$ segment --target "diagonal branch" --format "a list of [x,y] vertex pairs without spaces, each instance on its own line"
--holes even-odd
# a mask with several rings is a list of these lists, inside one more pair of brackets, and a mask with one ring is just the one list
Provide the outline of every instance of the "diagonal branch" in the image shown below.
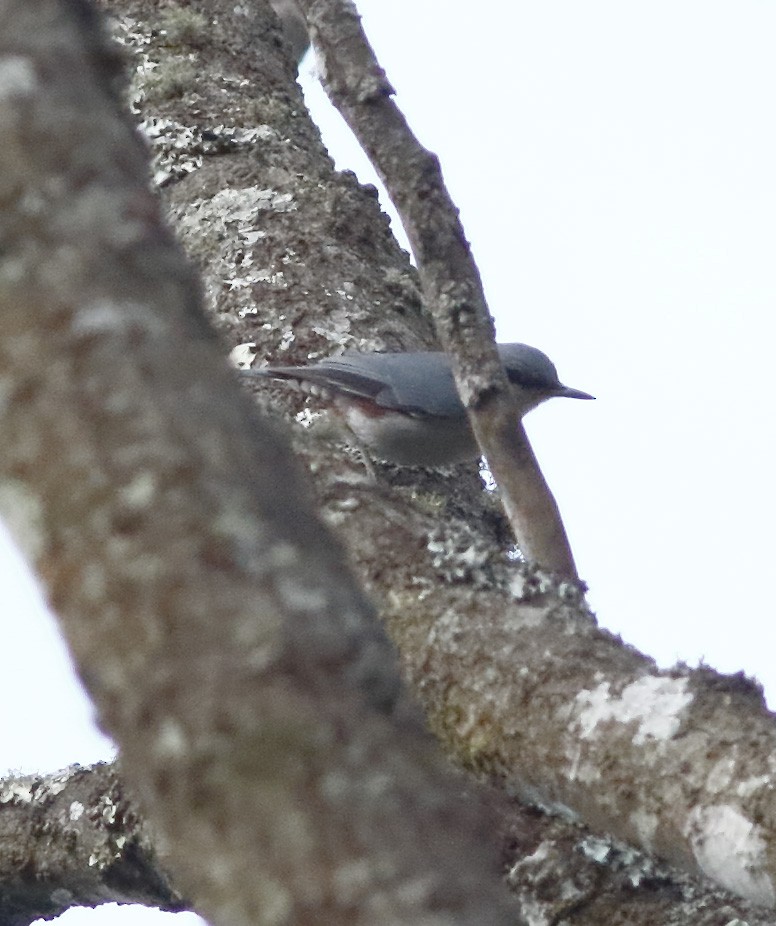
[[75,766],[50,775],[5,776],[0,784],[0,919],[4,926],[25,926],[40,918],[53,918],[73,906],[94,906],[105,903],[128,903],[148,905],[172,911],[190,908],[171,886],[167,873],[161,867],[150,831],[113,765],[103,763],[87,768]]
[[452,357],[456,381],[475,434],[496,481],[518,543],[525,558],[568,578],[577,578],[576,566],[557,505],[543,476],[517,412],[495,348],[493,323],[486,304],[481,280],[455,206],[446,190],[437,157],[421,146],[392,98],[393,90],[366,39],[355,6],[348,0],[299,0],[307,16],[313,43],[321,62],[322,80],[328,93],[372,161],[400,215],[415,256],[427,306],[435,319],[439,341]]
[[[490,827],[477,799],[462,801],[459,780],[408,707],[394,713],[400,684],[394,651],[332,535],[312,510],[307,488],[289,449],[240,388],[205,317],[197,279],[161,218],[158,201],[148,187],[145,151],[119,99],[120,66],[87,0],[0,0],[0,173],[4,205],[0,225],[0,428],[0,502],[46,591],[101,720],[121,747],[123,772],[162,839],[177,886],[215,923],[289,924],[436,922],[501,926],[515,921],[514,907],[499,881]],[[260,85],[281,111],[300,104],[275,77],[287,65],[266,46]],[[242,7],[218,0],[189,5],[220,29],[245,34]],[[221,114],[228,83],[211,98],[199,98],[201,118]],[[270,7],[255,5],[269,32]],[[222,42],[223,54],[235,54],[234,43]]]

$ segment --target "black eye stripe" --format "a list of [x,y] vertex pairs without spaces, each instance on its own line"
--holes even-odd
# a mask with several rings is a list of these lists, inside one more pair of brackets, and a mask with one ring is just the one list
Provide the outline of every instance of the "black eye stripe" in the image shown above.
[[507,375],[510,382],[524,387],[533,388],[547,388],[550,384],[546,376],[537,375],[523,369],[518,371],[513,368],[507,368]]

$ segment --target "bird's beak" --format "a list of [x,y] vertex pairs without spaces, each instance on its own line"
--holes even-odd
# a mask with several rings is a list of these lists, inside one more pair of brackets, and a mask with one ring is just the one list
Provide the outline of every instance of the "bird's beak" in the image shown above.
[[594,400],[595,396],[592,395],[580,390],[565,386],[561,386],[558,395],[562,397],[566,397],[575,399]]

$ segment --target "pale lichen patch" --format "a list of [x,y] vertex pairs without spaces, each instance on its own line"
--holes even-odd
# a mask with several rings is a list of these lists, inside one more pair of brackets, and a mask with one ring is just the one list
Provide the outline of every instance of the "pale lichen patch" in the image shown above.
[[150,471],[138,474],[128,483],[120,489],[119,494],[122,502],[129,508],[133,510],[142,510],[150,506],[156,497],[158,485],[156,477]]
[[75,822],[79,820],[83,814],[85,810],[83,803],[79,801],[73,801],[70,805],[68,813],[70,822]]
[[597,734],[601,725],[611,721],[627,724],[636,723],[636,729],[633,736],[633,745],[640,746],[651,740],[668,740],[677,733],[681,725],[683,711],[693,700],[686,679],[648,675],[640,678],[625,687],[619,696],[611,694],[609,682],[603,682],[592,690],[585,689],[577,694],[578,721],[582,738],[589,739]]
[[697,807],[690,813],[685,831],[693,850],[698,865],[704,873],[735,893],[767,906],[772,906],[776,900],[776,891],[767,871],[767,844],[760,827],[742,814],[738,808],[728,804],[720,804],[709,807]]
[[173,759],[180,758],[186,754],[188,742],[185,731],[179,722],[171,717],[166,717],[160,726],[155,746],[155,751],[158,756]]
[[660,820],[656,814],[650,812],[643,808],[641,808],[631,813],[630,818],[631,822],[635,830],[639,835],[640,845],[651,851]]
[[34,562],[43,552],[45,545],[44,512],[41,500],[22,481],[10,479],[0,483],[0,516],[17,545],[30,562]]
[[31,59],[25,56],[11,54],[3,56],[0,60],[0,100],[9,100],[31,95],[35,90],[38,83]]

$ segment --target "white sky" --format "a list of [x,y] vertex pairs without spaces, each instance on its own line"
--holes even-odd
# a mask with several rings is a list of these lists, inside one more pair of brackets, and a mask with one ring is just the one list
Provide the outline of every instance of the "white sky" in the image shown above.
[[[550,402],[527,421],[540,461],[558,500],[601,623],[667,665],[677,659],[757,675],[776,703],[776,635],[769,527],[775,521],[772,320],[776,286],[776,122],[772,115],[776,80],[776,5],[766,0],[658,0],[466,2],[462,0],[360,0],[366,25],[410,122],[426,145],[438,153],[479,263],[501,340],[522,340],[542,348],[555,360],[563,381],[598,395],[597,403]],[[23,713],[5,712],[0,748],[0,768],[46,771],[107,756],[109,747],[90,729],[89,712],[20,565],[0,551],[0,683],[4,704],[23,704]],[[313,91],[309,98],[339,166],[354,168],[368,181],[362,158]],[[162,923],[163,916],[146,910],[108,908],[71,912],[60,919],[67,925]],[[198,922],[192,915],[178,915],[175,924]]]

